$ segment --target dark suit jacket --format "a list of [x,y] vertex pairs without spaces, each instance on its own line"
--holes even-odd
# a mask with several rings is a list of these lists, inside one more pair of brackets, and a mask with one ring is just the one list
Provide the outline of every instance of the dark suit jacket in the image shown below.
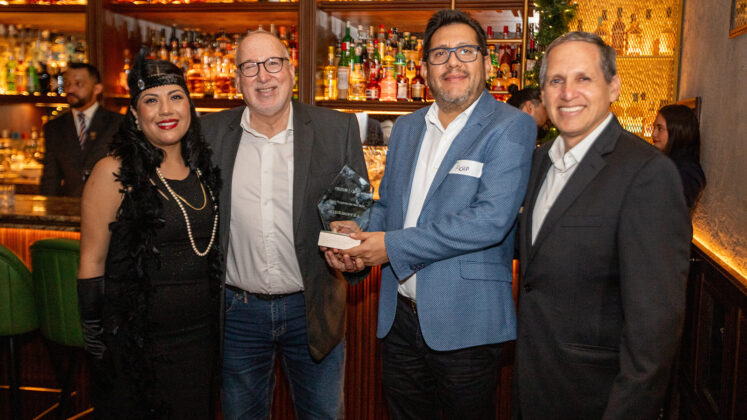
[[[305,290],[307,332],[311,356],[318,360],[327,355],[344,337],[345,329],[346,297],[345,280],[342,275],[329,267],[317,244],[319,233],[323,228],[316,205],[345,164],[360,174],[367,176],[356,116],[293,102],[294,150],[293,215],[294,243]],[[240,122],[244,106],[202,117],[202,132],[214,151],[213,160],[221,169],[223,184],[220,196],[220,242],[225,254],[229,241],[232,173],[242,133]],[[350,282],[361,280],[365,274],[349,276]]]
[[123,118],[122,115],[108,110],[99,105],[90,122],[86,142],[81,150],[72,112],[67,112],[44,125],[45,149],[44,166],[40,184],[40,193],[44,195],[80,197],[84,183],[96,163],[107,154],[112,137],[116,133]]
[[552,144],[546,144],[535,152],[524,211],[520,218],[520,243],[522,282],[520,290],[515,390],[517,406],[523,419],[656,419],[663,402],[672,361],[679,344],[683,320],[691,227],[678,173],[670,159],[621,127],[614,117],[591,147],[549,211],[534,244],[531,243],[532,216],[537,195],[551,164],[547,153]]

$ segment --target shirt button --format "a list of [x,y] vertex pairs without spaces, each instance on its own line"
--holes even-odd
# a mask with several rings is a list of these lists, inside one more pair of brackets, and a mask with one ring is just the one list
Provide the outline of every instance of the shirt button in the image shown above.
[[523,286],[524,291],[527,292],[527,293],[532,291],[532,287],[528,284]]

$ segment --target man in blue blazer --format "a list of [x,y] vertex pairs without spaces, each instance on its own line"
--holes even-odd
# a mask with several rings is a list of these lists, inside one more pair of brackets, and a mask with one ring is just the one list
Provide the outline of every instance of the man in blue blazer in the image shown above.
[[[436,103],[397,120],[391,134],[386,170],[380,188],[380,199],[373,207],[368,232],[354,232],[351,237],[362,240],[361,245],[341,252],[327,251],[328,263],[342,270],[354,270],[383,263],[377,336],[382,339],[383,385],[392,418],[490,418],[494,417],[500,343],[515,339],[516,320],[512,293],[512,260],[514,253],[514,226],[528,181],[530,161],[535,141],[536,125],[529,115],[496,100],[483,89],[490,66],[484,31],[472,18],[458,10],[441,10],[428,21],[424,42],[425,74]],[[335,225],[342,231],[356,228],[347,221]]]

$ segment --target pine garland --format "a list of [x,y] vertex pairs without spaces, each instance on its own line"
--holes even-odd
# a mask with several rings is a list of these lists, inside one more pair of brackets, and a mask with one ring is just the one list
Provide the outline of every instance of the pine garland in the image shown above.
[[540,22],[539,31],[535,37],[535,41],[537,45],[534,53],[530,55],[536,61],[536,65],[532,71],[526,72],[526,81],[525,86],[539,86],[539,71],[544,49],[554,40],[565,33],[569,31],[569,24],[574,18],[576,14],[577,0],[534,0],[535,10],[540,16]]

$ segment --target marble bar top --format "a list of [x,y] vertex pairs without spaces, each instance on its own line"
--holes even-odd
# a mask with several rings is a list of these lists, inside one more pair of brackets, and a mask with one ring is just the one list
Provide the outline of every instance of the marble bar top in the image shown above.
[[8,228],[76,231],[80,231],[80,199],[69,197],[52,197],[37,195],[16,194],[13,206],[8,208],[0,207],[0,227]]

